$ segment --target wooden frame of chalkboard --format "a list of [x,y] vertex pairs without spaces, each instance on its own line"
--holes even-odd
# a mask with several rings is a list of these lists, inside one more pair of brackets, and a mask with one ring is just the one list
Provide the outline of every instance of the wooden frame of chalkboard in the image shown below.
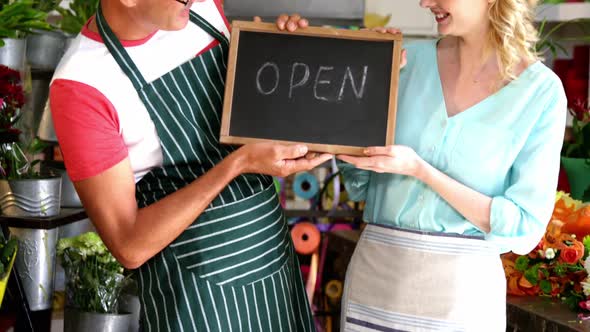
[[[402,46],[402,36],[365,30],[358,31],[315,27],[310,27],[292,32],[280,31],[273,23],[260,23],[241,21],[233,21],[232,28],[231,44],[228,58],[223,111],[221,123],[220,143],[238,145],[259,142],[270,141],[291,144],[302,143],[307,145],[310,151],[323,152],[335,154],[363,155],[363,151],[366,146],[382,146],[394,144],[394,140],[397,106],[397,95]],[[387,47],[391,56],[391,62],[386,61],[383,68],[391,68],[391,75],[387,72],[381,74],[383,78],[383,84],[381,96],[382,103],[377,112],[380,112],[363,131],[352,132],[347,136],[354,137],[361,143],[365,142],[368,144],[359,144],[355,142],[343,144],[332,142],[307,141],[304,130],[296,140],[289,137],[263,137],[251,135],[243,130],[238,134],[232,130],[236,123],[236,113],[233,108],[239,101],[234,100],[236,91],[236,76],[238,61],[240,54],[240,37],[246,33],[271,34],[279,38],[290,38],[286,36],[296,36],[367,42],[376,42]],[[248,124],[240,125],[244,128],[254,128],[259,126],[248,118]],[[361,139],[364,135],[371,136],[377,135],[378,139],[370,141]],[[345,74],[340,91],[340,100],[342,100],[342,94],[347,78]],[[289,96],[293,87],[295,68],[293,67]],[[349,84],[354,88],[353,74],[350,73]],[[265,52],[261,49],[257,49],[258,54],[263,57]],[[241,114],[240,119],[246,119],[249,114]],[[275,88],[279,83],[278,75]],[[309,69],[307,68],[307,77],[309,77]],[[365,75],[367,75],[367,67],[365,67]],[[307,119],[311,123],[315,119]],[[240,109],[243,113],[249,111]],[[284,128],[288,127],[283,123]],[[357,89],[352,92],[357,93]]]

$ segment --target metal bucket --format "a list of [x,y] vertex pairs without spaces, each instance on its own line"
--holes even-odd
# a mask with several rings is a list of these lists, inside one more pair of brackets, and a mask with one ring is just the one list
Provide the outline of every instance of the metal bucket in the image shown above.
[[26,49],[26,43],[25,39],[4,38],[5,45],[0,48],[0,64],[8,67],[14,70],[22,71],[24,69]]
[[3,216],[20,217],[49,217],[58,215],[60,213],[61,189],[61,176],[47,178],[37,179],[7,180],[0,180],[0,208]]
[[37,134],[40,139],[44,141],[53,142],[58,142],[55,132],[51,113],[50,104],[48,100],[44,107],[38,129]]
[[30,310],[35,311],[50,309],[52,305],[54,286],[54,275],[56,259],[56,246],[58,238],[58,228],[47,230],[39,229],[9,228],[10,233],[10,237],[18,239],[18,249],[15,264],[26,295]]
[[62,179],[61,184],[61,208],[82,208],[83,206],[73,184],[73,183],[68,175],[63,162],[55,161],[41,161],[41,170],[47,172],[51,174],[60,175]]
[[45,106],[48,100],[49,92],[49,85],[51,80],[51,76],[43,77],[37,77],[34,75],[32,75],[32,88],[30,96],[27,102],[31,105],[32,111],[29,115],[30,123],[34,131],[37,131],[40,123]]
[[32,69],[49,70],[54,70],[61,59],[66,49],[66,35],[58,31],[35,31],[35,34],[29,35],[26,39],[27,46],[26,49],[26,58]]
[[83,206],[72,182],[65,169],[59,169],[55,168],[51,170],[56,174],[60,174],[62,178],[61,191],[61,206],[65,208],[82,208]]
[[66,308],[64,314],[64,332],[82,332],[80,331],[89,332],[128,332],[131,323],[132,315],[128,313],[118,314],[106,314],[83,312],[70,308]]
[[122,293],[119,298],[119,307],[121,311],[128,312],[130,313],[131,317],[130,319],[129,332],[140,332],[140,314],[141,306],[139,298],[137,295],[127,294]]

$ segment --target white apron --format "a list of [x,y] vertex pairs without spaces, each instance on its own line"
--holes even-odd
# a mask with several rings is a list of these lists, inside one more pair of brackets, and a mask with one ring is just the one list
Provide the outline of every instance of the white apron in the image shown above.
[[493,245],[479,238],[437,233],[427,233],[392,228],[370,224],[365,228],[353,255],[347,271],[342,307],[341,331],[447,331],[504,332],[506,328],[506,282],[498,251]]

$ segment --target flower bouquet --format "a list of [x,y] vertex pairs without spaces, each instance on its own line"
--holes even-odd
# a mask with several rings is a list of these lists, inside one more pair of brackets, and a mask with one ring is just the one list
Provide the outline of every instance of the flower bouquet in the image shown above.
[[62,239],[57,244],[57,254],[64,269],[66,277],[66,306],[83,312],[104,313],[118,313],[118,298],[126,280],[123,266],[113,257],[97,234],[93,232],[88,232],[75,237]]
[[521,296],[529,295],[534,296],[543,296],[560,299],[575,311],[590,311],[590,264],[588,257],[590,252],[590,205],[585,205],[580,201],[572,199],[569,195],[558,191],[552,217],[545,234],[535,249],[527,255],[522,256],[511,253],[501,255],[507,281],[507,294]]

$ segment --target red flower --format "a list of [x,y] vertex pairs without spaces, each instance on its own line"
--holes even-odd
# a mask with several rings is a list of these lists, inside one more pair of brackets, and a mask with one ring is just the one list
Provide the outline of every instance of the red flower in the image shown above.
[[0,81],[20,82],[20,74],[19,72],[8,67],[4,65],[0,65]]
[[5,90],[1,90],[7,100],[7,104],[8,104],[15,108],[21,108],[24,104],[24,94],[22,86],[18,85],[9,85],[11,86],[7,86]]
[[14,124],[15,118],[25,102],[23,88],[21,84],[19,72],[11,69],[5,66],[0,65],[0,129],[10,129]]
[[574,264],[580,260],[582,257],[583,253],[582,251],[582,255],[580,255],[580,251],[575,249],[575,248],[570,247],[566,247],[561,250],[560,254],[560,258],[566,263],[570,264]]
[[589,118],[590,118],[590,109],[585,101],[580,99],[578,99],[574,101],[572,105],[569,109],[570,114],[575,117],[578,121],[584,121]]

